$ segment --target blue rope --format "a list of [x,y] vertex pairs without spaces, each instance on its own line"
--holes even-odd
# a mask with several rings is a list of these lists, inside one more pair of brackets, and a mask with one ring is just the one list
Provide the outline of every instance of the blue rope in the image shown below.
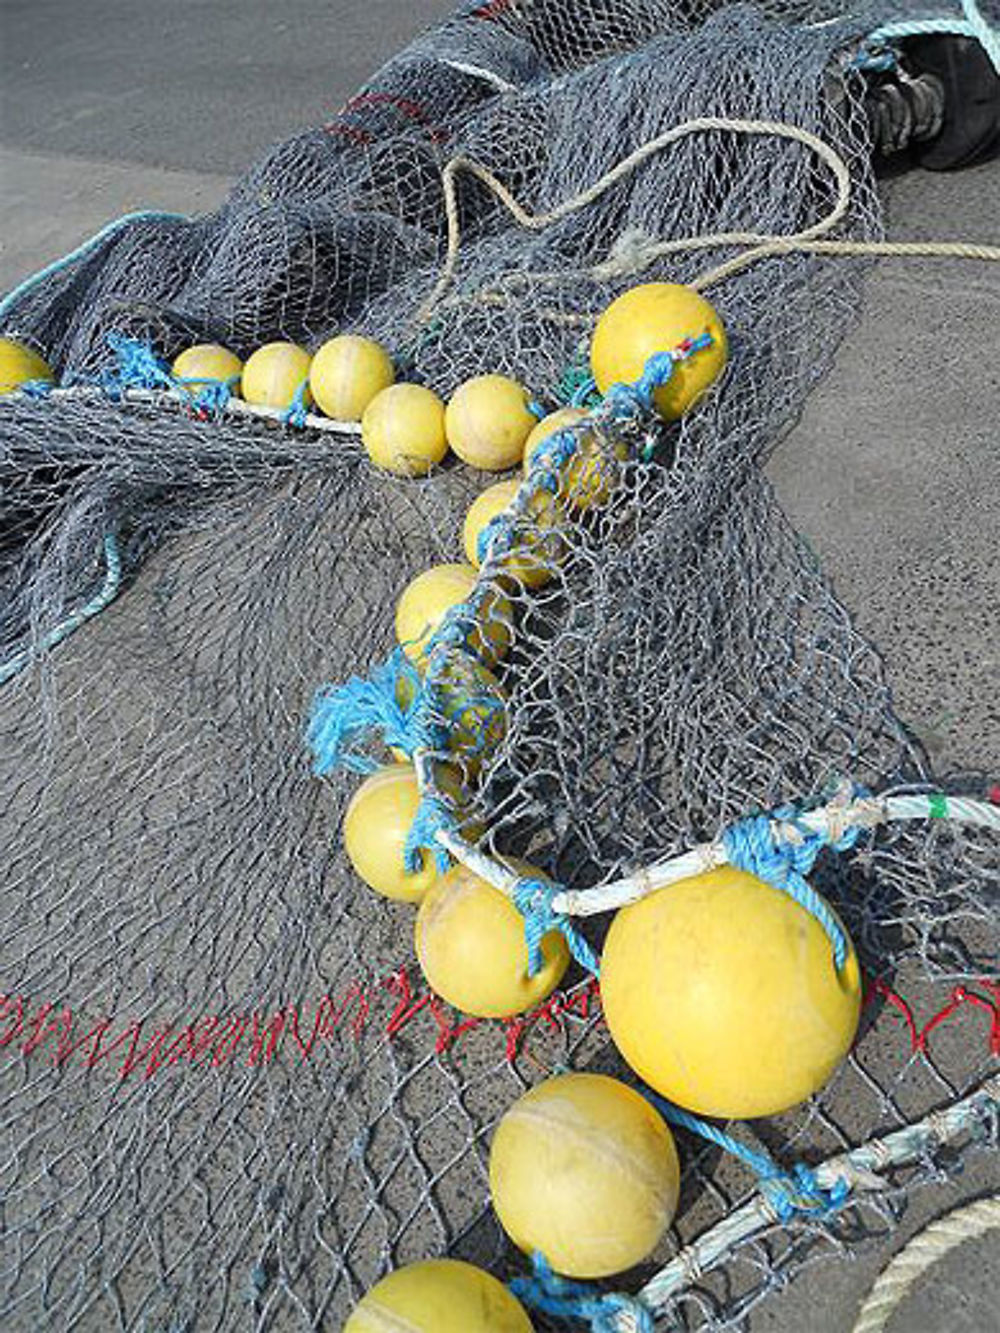
[[540,420],[544,418],[548,414],[546,408],[536,399],[530,399],[526,405],[529,412]]
[[579,450],[579,434],[570,429],[564,429],[555,432],[544,440],[542,444],[532,454],[529,472],[531,479],[544,489],[554,494],[558,491],[560,483],[560,470]]
[[600,972],[599,961],[585,938],[573,923],[572,918],[553,909],[552,900],[565,886],[536,879],[522,878],[514,887],[512,894],[513,900],[525,919],[525,938],[528,950],[528,976],[535,976],[543,966],[542,939],[549,932],[558,931],[565,939],[572,955],[581,966],[597,977]]
[[43,379],[26,380],[17,386],[19,392],[32,399],[40,400],[49,396],[55,386],[51,380]]
[[296,390],[291,403],[281,419],[287,424],[299,428],[305,428],[307,420],[307,408],[305,402],[305,396],[308,391],[308,377],[299,384]]
[[180,387],[191,388],[196,385],[203,386],[192,398],[193,407],[212,414],[222,414],[241,379],[239,374],[223,380],[204,377],[192,378],[183,377],[174,379],[174,383]]
[[108,224],[86,242],[58,260],[54,261],[26,279],[0,300],[0,321],[6,318],[11,308],[45,280],[63,271],[75,263],[88,257],[119,232],[135,222],[159,220],[180,221],[186,222],[191,220],[186,215],[154,211],[144,211],[124,215]]
[[173,387],[173,378],[168,366],[149,346],[138,340],[113,332],[108,332],[106,342],[115,355],[115,365],[101,371],[97,382],[110,397],[119,398],[127,388],[157,389],[168,389]]
[[480,565],[484,564],[490,555],[500,555],[510,550],[515,541],[512,522],[502,514],[498,514],[489,520],[480,531],[476,540],[476,553]]
[[376,762],[357,748],[378,735],[386,745],[401,749],[410,756],[418,746],[434,749],[438,739],[427,723],[420,675],[401,648],[396,648],[385,663],[375,669],[367,679],[355,676],[339,687],[326,686],[317,691],[312,704],[305,738],[314,755],[313,772],[322,776],[339,767],[366,773],[378,767]]
[[418,812],[412,824],[404,846],[404,866],[409,873],[417,873],[422,867],[422,852],[428,852],[433,856],[439,874],[443,874],[449,869],[451,862],[450,854],[440,843],[437,836],[439,832],[456,833],[457,824],[452,810],[439,798],[431,795],[424,795],[421,800]]
[[596,395],[598,396],[596,382],[593,377],[588,376],[577,386],[570,399],[570,405],[576,407],[584,407],[588,405],[588,401]]
[[979,42],[996,71],[1000,75],[1000,33],[989,24],[975,0],[961,0],[964,19],[950,18],[911,20],[890,23],[879,28],[867,38],[866,46],[876,49],[908,37],[944,34],[970,37]]
[[751,1149],[715,1126],[665,1101],[649,1089],[643,1088],[642,1093],[669,1123],[689,1131],[736,1157],[757,1175],[759,1187],[781,1221],[787,1223],[799,1215],[825,1216],[840,1208],[848,1196],[849,1186],[846,1180],[840,1180],[829,1190],[819,1185],[814,1173],[804,1163],[797,1163],[788,1171],[783,1170],[767,1153]]
[[58,645],[89,620],[95,617],[106,608],[115,597],[120,589],[122,573],[121,556],[115,535],[109,532],[104,536],[102,544],[106,567],[105,577],[102,586],[90,601],[67,617],[42,637],[35,651],[22,650],[0,666],[0,685],[5,684],[24,669],[35,655],[45,652]]
[[564,1278],[554,1273],[549,1263],[539,1251],[532,1255],[533,1276],[514,1278],[508,1285],[513,1294],[527,1306],[557,1317],[581,1319],[589,1323],[592,1333],[620,1333],[621,1325],[619,1318],[623,1313],[631,1315],[637,1333],[655,1333],[653,1311],[639,1299],[623,1293],[598,1293],[592,1285]]
[[[823,900],[805,879],[821,851],[827,846],[838,852],[849,850],[857,843],[862,831],[859,826],[850,827],[837,841],[831,841],[827,833],[811,829],[797,818],[799,813],[794,806],[784,806],[767,815],[752,816],[733,825],[722,833],[722,840],[729,862],[737,868],[752,874],[787,894],[815,918],[829,938],[833,949],[835,966],[840,970],[847,959],[847,942],[844,932]],[[772,820],[792,824],[801,835],[798,841],[778,841],[772,826]],[[865,795],[864,788],[855,787],[854,796]]]
[[657,351],[649,357],[639,378],[632,383],[615,383],[609,389],[604,400],[610,404],[613,416],[619,418],[634,417],[639,410],[647,411],[652,407],[654,392],[668,383],[678,362],[689,359],[693,354],[710,346],[713,340],[707,332],[687,341],[674,351]]

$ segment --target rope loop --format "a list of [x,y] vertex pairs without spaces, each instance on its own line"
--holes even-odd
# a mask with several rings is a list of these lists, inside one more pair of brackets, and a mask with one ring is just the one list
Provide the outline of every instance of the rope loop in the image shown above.
[[516,906],[525,918],[525,938],[528,950],[528,976],[535,976],[543,966],[541,943],[546,934],[556,930],[563,935],[574,959],[584,968],[596,976],[600,975],[599,961],[587,941],[568,915],[555,911],[552,904],[555,896],[562,891],[564,886],[530,878],[522,878],[514,886],[512,896]]
[[451,808],[441,798],[428,794],[422,797],[417,814],[410,828],[404,847],[404,864],[408,873],[416,873],[422,869],[424,852],[433,856],[438,873],[443,874],[450,868],[451,856],[438,839],[439,832],[453,833],[457,832],[457,824]]
[[533,1273],[531,1277],[514,1278],[509,1284],[510,1291],[527,1306],[557,1317],[581,1319],[588,1323],[592,1333],[655,1333],[653,1311],[639,1299],[620,1292],[599,1293],[589,1284],[568,1279],[555,1274],[547,1260],[538,1250],[532,1255]]
[[307,408],[305,402],[305,396],[308,391],[308,380],[304,378],[296,390],[291,403],[282,416],[282,421],[286,424],[300,429],[305,427],[307,423]]
[[829,1190],[820,1186],[814,1172],[803,1163],[796,1163],[790,1172],[784,1171],[776,1165],[759,1177],[759,1189],[780,1221],[786,1224],[798,1216],[828,1216],[842,1207],[849,1196],[850,1186],[846,1178],[840,1178]]
[[[798,810],[793,806],[784,806],[767,815],[752,816],[729,827],[722,835],[722,843],[730,863],[786,893],[815,918],[830,939],[838,972],[843,967],[847,957],[847,944],[844,932],[831,911],[805,878],[812,869],[820,852],[828,847],[837,852],[849,850],[856,844],[863,830],[857,825],[845,828],[835,836],[830,830],[812,829],[800,821]],[[869,794],[862,787],[853,787],[852,793],[857,799]]]

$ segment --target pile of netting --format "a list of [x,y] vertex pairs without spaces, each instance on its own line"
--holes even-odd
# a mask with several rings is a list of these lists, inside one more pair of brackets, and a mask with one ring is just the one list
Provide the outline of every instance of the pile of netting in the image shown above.
[[[845,19],[824,2],[726,6],[662,0],[496,0],[469,5],[393,60],[333,121],[273,149],[206,219],[136,217],[5,302],[0,332],[35,346],[57,370],[61,388],[0,403],[0,737],[4,878],[0,1016],[4,1116],[1,1321],[6,1329],[333,1328],[381,1274],[412,1259],[452,1253],[506,1278],[526,1269],[491,1213],[485,1168],[492,1126],[518,1093],[557,1068],[629,1074],[602,1026],[598,985],[580,969],[542,1007],[509,1022],[468,1021],[426,990],[413,959],[412,909],[374,897],[349,869],[338,835],[357,774],[313,775],[305,734],[318,687],[373,672],[392,650],[395,600],[417,572],[459,556],[463,515],[485,480],[454,461],[417,481],[375,471],[354,436],[130,396],[114,374],[116,339],[136,340],[167,361],[193,342],[218,341],[242,356],[279,337],[312,347],[342,329],[378,338],[406,374],[446,397],[470,375],[508,373],[551,411],[579,391],[595,317],[636,281],[691,282],[746,252],[746,237],[805,233],[837,209],[842,184],[806,141],[715,124],[682,134],[605,180],[632,153],[691,120],[780,122],[819,137],[845,163],[851,191],[830,235],[863,242],[881,236],[857,49],[893,6]],[[507,728],[471,794],[482,854],[524,856],[562,885],[587,889],[681,854],[755,811],[820,802],[847,777],[875,792],[984,797],[982,778],[935,776],[895,716],[877,652],[859,636],[760,470],[857,314],[861,264],[792,248],[720,275],[709,291],[730,335],[729,367],[699,408],[675,424],[645,420],[606,505],[562,523],[560,558],[543,590],[511,590],[513,643],[501,669]],[[732,1132],[788,1170],[900,1133],[852,1160],[838,1208],[769,1207],[745,1161],[679,1129],[683,1176],[679,1216],[654,1258],[612,1286],[647,1294],[661,1326],[730,1327],[808,1262],[889,1228],[915,1185],[939,1178],[967,1146],[995,1141],[997,1087],[984,1081],[997,1048],[1000,836],[988,827],[933,817],[867,829],[849,854],[821,856],[812,879],[846,923],[869,981],[860,1038],[829,1086],[794,1111]],[[528,214],[557,216],[533,227],[460,158],[490,173]]]

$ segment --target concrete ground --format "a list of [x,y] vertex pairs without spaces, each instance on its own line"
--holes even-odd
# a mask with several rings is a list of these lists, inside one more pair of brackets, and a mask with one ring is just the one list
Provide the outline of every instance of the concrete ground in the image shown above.
[[[940,769],[1000,770],[1000,561],[1000,454],[995,433],[1000,395],[1000,267],[948,261],[884,262],[869,281],[864,319],[843,345],[834,372],[813,396],[797,429],[784,441],[769,469],[791,516],[811,540],[860,627],[883,649],[901,713],[922,737]],[[181,0],[140,8],[123,0],[0,0],[0,238],[0,287],[5,288],[90,235],[101,223],[137,206],[203,212],[221,200],[231,179],[270,143],[329,116],[373,68],[421,28],[449,10],[448,0],[286,0],[278,6],[257,0]],[[909,174],[886,187],[893,236],[1000,241],[1000,162],[952,177]],[[1000,1246],[995,1235],[952,1256],[933,1282],[920,1283],[889,1324],[890,1333],[943,1333],[1000,1328],[995,1299]],[[818,1265],[754,1314],[753,1329],[845,1333],[884,1255],[862,1262]],[[999,1171],[980,1160],[958,1189],[920,1197],[899,1238],[958,1199],[997,1189]]]

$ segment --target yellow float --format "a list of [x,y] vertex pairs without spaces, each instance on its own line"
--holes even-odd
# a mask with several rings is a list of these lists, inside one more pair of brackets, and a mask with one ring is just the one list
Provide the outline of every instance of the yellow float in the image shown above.
[[679,1191],[679,1164],[672,1134],[659,1113],[634,1090],[606,1075],[578,1073],[555,1076],[523,1095],[501,1118],[491,1146],[489,1165],[491,1196],[500,1222],[512,1241],[528,1254],[540,1250],[556,1272],[574,1278],[599,1278],[622,1272],[650,1256],[675,1215]]
[[302,398],[303,405],[308,407],[311,401],[308,388],[310,356],[304,349],[290,342],[274,342],[265,345],[253,352],[244,365],[241,382],[241,395],[248,403],[279,409],[287,409],[291,407],[300,389],[305,386]]
[[[531,500],[521,525],[524,530],[517,536],[515,545],[501,557],[503,572],[529,588],[538,588],[549,580],[564,551],[564,546],[559,530],[559,515],[552,497],[547,491],[540,491]],[[463,524],[463,545],[468,560],[478,568],[482,563],[479,557],[479,540],[481,532],[492,520],[505,512],[513,502],[522,483],[516,480],[498,482],[487,489],[470,506]]]
[[490,471],[502,471],[518,465],[521,461],[526,440],[538,419],[528,408],[528,395],[521,385],[506,376],[492,374],[475,377],[460,386],[449,401],[445,416],[448,443],[458,457],[471,466]]
[[358,335],[340,335],[325,342],[313,355],[309,376],[309,387],[315,403],[324,414],[337,421],[352,422],[361,421],[366,408],[378,394],[393,384],[395,377],[393,365],[388,353],[375,341]]
[[[443,999],[465,1013],[486,1018],[500,1018],[526,1011],[546,998],[559,985],[569,963],[569,950],[560,932],[549,931],[541,940],[542,968],[529,978],[524,918],[510,898],[464,866],[458,864],[432,885],[422,901],[415,922],[415,951],[426,981]],[[523,876],[538,879],[546,878],[537,868],[518,862],[514,868]]]
[[[432,635],[448,611],[469,599],[476,583],[476,570],[469,564],[447,563],[431,567],[414,578],[406,588],[397,603],[395,625],[397,640],[411,661],[421,663]],[[498,592],[489,591],[476,614],[476,627],[469,639],[469,648],[490,664],[502,657],[509,647],[513,612],[508,599]]]
[[[601,444],[590,431],[577,438],[577,450],[558,470],[560,474],[559,501],[580,512],[606,504],[617,480],[618,468],[614,459],[624,460],[628,455],[624,444],[605,445],[603,451]],[[528,472],[541,448],[556,433],[579,424],[590,415],[584,408],[566,407],[542,418],[529,436],[524,451],[524,472]]]
[[382,389],[368,404],[361,418],[362,442],[372,463],[380,469],[402,477],[419,477],[425,475],[446,456],[448,446],[445,429],[445,405],[438,395],[421,385],[402,383]]
[[665,420],[674,420],[689,410],[719,376],[727,359],[727,336],[715,308],[698,293],[684,285],[658,282],[639,285],[623,293],[603,312],[595,328],[590,351],[592,373],[600,392],[605,395],[614,383],[633,383],[642,376],[647,361],[654,353],[672,351],[685,341],[707,333],[712,337],[711,345],[674,366],[672,377],[653,394],[656,409]]
[[630,1066],[663,1097],[697,1114],[725,1118],[750,1118],[775,1114],[797,1104],[822,1087],[849,1050],[857,1028],[861,996],[859,961],[852,946],[839,974],[834,965],[830,940],[816,919],[787,894],[734,867],[725,867],[666,886],[618,912],[610,925],[601,960],[601,992],[605,1017],[613,1040]]
[[406,870],[404,855],[405,844],[420,805],[420,794],[414,769],[410,764],[394,764],[379,768],[365,780],[350,801],[344,818],[343,833],[345,851],[356,873],[374,890],[385,897],[399,901],[418,903],[438,877],[435,859],[426,852],[420,852],[421,868],[413,872]]
[[233,353],[218,343],[195,344],[182,351],[173,362],[172,373],[177,379],[193,381],[183,386],[192,396],[196,396],[208,383],[241,379],[244,368],[243,362]]
[[413,1263],[399,1268],[381,1280],[363,1297],[346,1322],[342,1333],[532,1333],[532,1324],[522,1305],[501,1282],[483,1270],[462,1261],[439,1259]]
[[31,349],[11,339],[0,337],[0,394],[6,394],[19,389],[22,384],[31,381],[55,382],[53,371],[44,359]]

